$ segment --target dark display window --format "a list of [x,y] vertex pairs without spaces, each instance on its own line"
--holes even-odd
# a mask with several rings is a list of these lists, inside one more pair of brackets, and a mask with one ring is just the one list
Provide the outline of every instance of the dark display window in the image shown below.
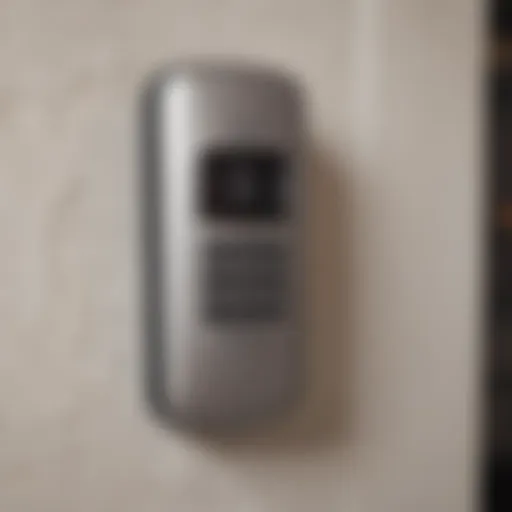
[[237,149],[211,149],[202,158],[202,185],[201,194],[202,212],[213,219],[222,220],[252,220],[277,219],[286,213],[286,180],[288,173],[287,167],[284,157],[276,151],[268,150],[235,148]]

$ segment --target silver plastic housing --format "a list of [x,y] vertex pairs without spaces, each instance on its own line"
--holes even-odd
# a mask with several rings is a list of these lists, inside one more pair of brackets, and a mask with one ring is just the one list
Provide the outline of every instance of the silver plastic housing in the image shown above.
[[[178,422],[197,427],[230,427],[277,413],[296,398],[302,384],[303,288],[303,225],[304,208],[302,153],[303,127],[301,96],[294,81],[279,72],[252,66],[196,64],[175,65],[157,74],[146,89],[143,102],[145,163],[142,172],[144,203],[146,314],[146,340],[148,344],[150,397],[154,405]],[[218,326],[205,318],[201,306],[201,296],[204,292],[205,248],[213,242],[273,242],[286,249],[287,288],[285,313],[277,320]],[[253,222],[212,220],[203,214],[198,204],[202,185],[201,159],[207,149],[221,147],[271,148],[284,156],[290,179],[286,182],[287,212],[283,218]]]

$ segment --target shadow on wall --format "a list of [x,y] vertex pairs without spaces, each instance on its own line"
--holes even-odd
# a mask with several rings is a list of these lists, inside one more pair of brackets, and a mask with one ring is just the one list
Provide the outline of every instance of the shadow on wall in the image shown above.
[[[308,272],[306,289],[308,334],[306,338],[306,384],[303,398],[293,411],[287,411],[282,417],[267,423],[257,423],[254,427],[227,434],[201,434],[200,440],[220,449],[257,450],[263,452],[268,449],[274,453],[278,450],[301,451],[323,447],[333,444],[351,445],[355,429],[354,375],[355,357],[353,316],[354,294],[353,280],[355,260],[353,253],[352,207],[353,197],[347,172],[328,151],[315,147],[310,153],[306,182],[309,208],[307,220],[307,263]],[[174,430],[173,419],[166,402],[161,383],[164,375],[162,348],[148,341],[155,337],[154,326],[150,323],[145,334],[146,387],[148,404],[157,415],[163,428]],[[147,297],[145,306],[150,317],[157,320],[161,317],[157,305]],[[159,226],[145,225],[145,237],[154,237]],[[159,286],[149,281],[146,286]],[[144,243],[155,243],[147,238]],[[148,264],[159,265],[155,260]],[[151,279],[151,273],[145,277]]]

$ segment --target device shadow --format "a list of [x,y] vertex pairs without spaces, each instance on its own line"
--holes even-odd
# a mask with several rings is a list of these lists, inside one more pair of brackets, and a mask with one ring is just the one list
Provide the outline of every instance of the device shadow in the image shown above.
[[306,382],[303,398],[294,411],[284,415],[283,420],[263,425],[259,424],[252,429],[221,435],[209,436],[207,441],[226,449],[233,448],[275,452],[281,450],[301,451],[323,447],[334,444],[350,444],[355,430],[354,345],[353,306],[355,302],[353,280],[355,259],[353,253],[352,207],[353,201],[349,178],[340,163],[326,150],[315,148],[310,152],[306,183],[307,198],[309,206],[306,222],[307,230],[306,256],[307,266],[307,314],[308,334],[306,342]]

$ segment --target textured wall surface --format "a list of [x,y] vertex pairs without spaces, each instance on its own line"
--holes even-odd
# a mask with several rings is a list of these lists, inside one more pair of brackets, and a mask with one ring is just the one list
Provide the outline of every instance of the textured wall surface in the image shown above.
[[[470,509],[476,449],[475,401],[478,310],[477,295],[479,196],[477,82],[480,29],[477,0],[3,0],[0,5],[0,432],[0,510],[7,512],[125,511],[320,512],[465,512]],[[146,411],[141,392],[137,236],[137,190],[135,176],[135,106],[141,78],[158,63],[189,55],[237,55],[289,66],[302,76],[310,94],[311,125],[316,147],[311,189],[318,200],[313,215],[315,277],[312,286],[312,384],[307,406],[282,425],[256,431],[240,439],[197,439],[161,426]]]

